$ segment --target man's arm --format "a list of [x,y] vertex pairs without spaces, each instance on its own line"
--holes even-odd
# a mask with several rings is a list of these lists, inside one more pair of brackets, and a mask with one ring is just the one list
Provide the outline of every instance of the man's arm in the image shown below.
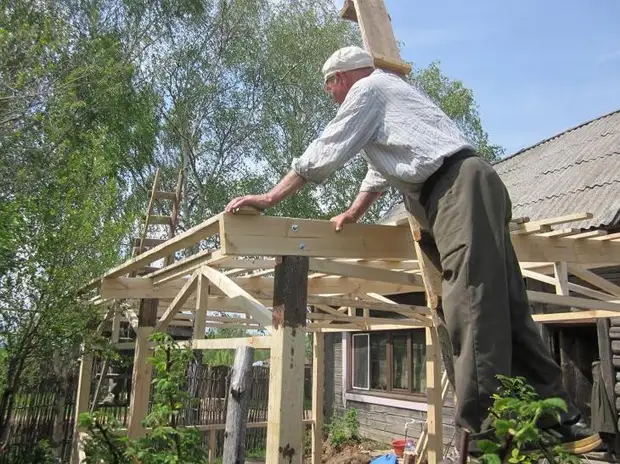
[[247,206],[262,210],[268,208],[277,204],[284,199],[294,194],[302,188],[306,182],[303,178],[291,170],[282,178],[278,184],[267,193],[259,195],[247,195],[233,199],[225,208],[225,212],[231,213],[243,206]]

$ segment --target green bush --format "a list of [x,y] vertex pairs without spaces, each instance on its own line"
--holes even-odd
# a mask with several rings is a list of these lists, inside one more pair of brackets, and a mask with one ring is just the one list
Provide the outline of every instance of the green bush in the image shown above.
[[484,464],[519,463],[534,464],[545,458],[549,463],[576,464],[581,462],[579,458],[560,447],[558,442],[536,426],[542,416],[549,414],[554,416],[558,419],[561,412],[567,409],[565,402],[559,398],[541,399],[523,377],[510,378],[498,375],[501,386],[499,392],[493,395],[493,404],[489,412],[490,423],[495,437],[477,442],[483,453],[481,460]]
[[183,388],[187,368],[193,352],[188,348],[181,349],[169,335],[157,331],[151,338],[156,344],[153,356],[150,360],[154,367],[156,373],[153,383],[154,396],[151,411],[142,422],[143,426],[151,429],[146,436],[131,441],[123,434],[119,433],[120,423],[108,415],[98,412],[80,415],[80,425],[88,430],[89,437],[85,442],[86,464],[96,464],[103,462],[113,464],[200,464],[208,462],[208,455],[201,445],[200,432],[193,428],[178,427],[178,417],[190,398]]
[[339,448],[347,444],[357,443],[360,441],[359,428],[356,409],[351,408],[346,410],[342,416],[336,416],[326,427],[329,437],[330,442],[335,448]]

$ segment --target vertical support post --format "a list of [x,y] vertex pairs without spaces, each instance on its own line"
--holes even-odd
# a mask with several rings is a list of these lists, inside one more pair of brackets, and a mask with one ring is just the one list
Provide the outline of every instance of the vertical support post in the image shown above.
[[141,299],[140,304],[137,332],[132,381],[132,387],[128,425],[128,430],[127,434],[130,439],[137,438],[145,434],[145,430],[142,426],[141,422],[146,417],[148,410],[150,395],[150,387],[152,376],[152,365],[148,360],[150,353],[149,338],[153,332],[157,321],[157,315],[158,299]]
[[272,320],[268,417],[266,462],[277,464],[301,464],[303,460],[304,429],[302,424],[304,388],[304,365],[307,301],[307,290],[309,263],[308,257],[284,256],[276,258]]
[[88,412],[91,389],[93,362],[93,356],[89,353],[84,353],[81,358],[76,399],[75,416],[71,460],[72,464],[79,464],[79,434],[84,431],[79,427],[79,416],[84,413]]
[[554,262],[554,272],[556,279],[556,285],[555,283],[556,290],[556,294],[568,296],[569,295],[568,282],[568,270],[566,262]]
[[203,274],[199,274],[197,284],[195,309],[195,313],[193,335],[193,340],[205,339],[205,328],[206,324],[205,321],[208,308],[209,282],[207,278]]
[[254,356],[254,348],[247,346],[237,347],[231,378],[227,411],[225,430],[225,437],[223,455],[223,464],[243,464],[245,461],[245,441],[248,412],[252,380],[252,364]]
[[209,464],[213,464],[215,460],[216,456],[216,445],[217,447],[216,439],[216,435],[217,431],[213,429],[209,431],[209,441],[208,462]]
[[439,464],[443,459],[443,425],[442,416],[443,404],[441,382],[441,373],[440,368],[441,364],[439,343],[437,330],[431,327],[426,329],[426,362],[427,384],[427,399],[428,403],[427,414],[428,443],[427,458],[428,464]]
[[313,362],[312,385],[312,449],[311,454],[312,464],[321,464],[322,460],[322,443],[324,415],[324,384],[325,380],[324,375],[324,332],[315,332],[313,335]]

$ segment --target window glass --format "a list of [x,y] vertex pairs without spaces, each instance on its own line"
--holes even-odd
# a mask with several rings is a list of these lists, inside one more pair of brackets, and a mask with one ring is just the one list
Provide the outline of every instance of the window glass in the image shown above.
[[413,392],[422,393],[426,393],[426,364],[425,366],[426,349],[425,330],[414,330],[412,333],[412,365],[413,387],[412,385]]
[[369,353],[369,338],[368,334],[357,334],[352,336],[353,354],[352,358],[353,366],[353,381],[352,386],[355,388],[368,389],[368,375]]
[[371,347],[370,352],[370,388],[378,390],[387,390],[388,387],[387,382],[387,347],[388,333],[370,333],[370,340]]
[[408,349],[408,345],[409,333],[400,333],[394,332],[392,335],[392,350],[393,354],[392,373],[392,388],[395,389],[409,390],[409,372]]

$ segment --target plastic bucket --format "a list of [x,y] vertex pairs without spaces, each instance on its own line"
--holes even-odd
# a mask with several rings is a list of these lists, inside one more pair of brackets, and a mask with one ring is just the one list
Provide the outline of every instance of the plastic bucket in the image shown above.
[[406,440],[404,439],[393,439],[392,442],[393,450],[397,457],[402,457],[404,453],[404,451],[406,444]]

